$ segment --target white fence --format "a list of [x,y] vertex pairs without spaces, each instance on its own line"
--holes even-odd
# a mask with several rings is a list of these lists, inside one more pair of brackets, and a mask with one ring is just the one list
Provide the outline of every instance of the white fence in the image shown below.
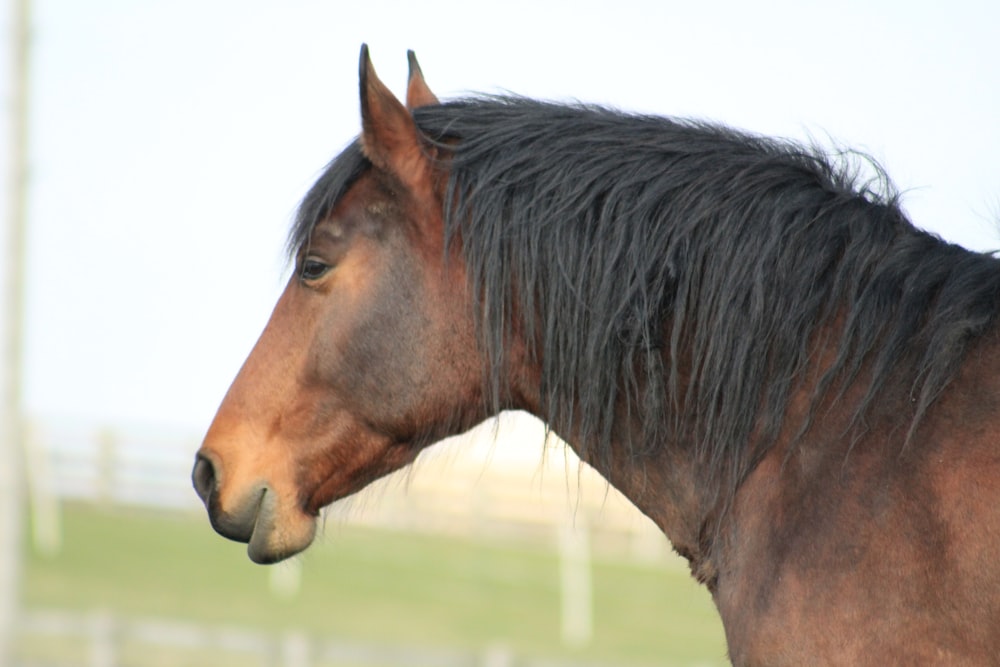
[[[410,468],[372,485],[368,490],[329,509],[332,520],[391,529],[469,535],[483,538],[546,541],[560,550],[563,641],[570,645],[586,645],[591,633],[590,553],[594,551],[647,560],[666,560],[670,546],[657,528],[591,470],[580,465],[562,443],[546,442],[539,423],[507,418],[496,428],[490,424],[465,437],[432,447]],[[202,511],[188,478],[199,439],[170,430],[141,427],[111,429],[42,421],[30,429],[27,455],[35,547],[43,552],[61,548],[60,503],[66,500]],[[80,614],[71,612],[34,610],[24,612],[19,633],[22,638],[77,637],[84,647],[80,659],[45,664],[37,667],[117,667],[123,646],[168,647],[172,650],[210,650],[266,667],[324,667],[335,665],[358,667],[554,667],[571,664],[518,659],[501,645],[481,652],[439,651],[313,638],[297,633],[275,636],[242,629],[205,627],[181,622],[117,617],[109,613]]]
[[354,667],[599,667],[593,663],[519,657],[506,647],[498,644],[479,651],[450,650],[355,641],[343,638],[321,638],[298,632],[275,634],[223,626],[214,627],[179,621],[147,618],[119,617],[103,610],[84,613],[55,610],[36,610],[22,615],[18,633],[24,638],[51,641],[77,640],[82,650],[69,657],[56,655],[43,663],[19,662],[16,667],[119,667],[124,646],[134,651],[170,651],[170,657],[161,656],[154,664],[172,664],[163,660],[187,661],[207,654],[226,655],[236,664],[264,667],[331,667],[337,665],[350,665]]
[[39,495],[50,495],[60,499],[181,509],[194,507],[198,501],[189,484],[190,469],[198,443],[197,438],[173,429],[149,426],[99,426],[71,421],[34,421],[29,428],[27,448],[29,471],[29,484],[33,498]]
[[[660,560],[670,548],[660,531],[592,470],[582,465],[560,441],[546,441],[540,424],[522,417],[505,415],[497,429],[489,423],[469,434],[431,447],[409,468],[381,480],[354,497],[337,503],[327,511],[334,520],[400,530],[470,535],[489,538],[540,540],[556,545],[565,523],[588,528],[593,549],[648,560]],[[190,471],[199,438],[173,430],[148,427],[100,427],[43,421],[32,425],[28,448],[29,476],[36,544],[42,549],[58,548],[58,502],[73,500],[191,510],[201,507],[190,483]]]

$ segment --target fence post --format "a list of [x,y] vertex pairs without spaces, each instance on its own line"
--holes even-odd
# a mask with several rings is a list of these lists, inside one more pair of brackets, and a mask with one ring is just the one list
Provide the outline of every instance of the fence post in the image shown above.
[[116,667],[116,649],[115,645],[116,637],[115,620],[108,610],[97,610],[91,614],[88,622],[91,641],[89,667]]
[[308,637],[303,633],[294,631],[290,631],[284,635],[281,644],[281,667],[308,667],[310,663],[310,646]]
[[503,644],[498,644],[489,645],[485,650],[482,656],[481,667],[513,667],[514,663],[514,656],[510,648]]
[[102,428],[97,435],[96,489],[96,500],[99,506],[106,507],[113,503],[114,497],[114,484],[116,472],[116,466],[118,443],[118,438],[116,432],[110,428]]
[[577,647],[586,645],[592,638],[592,584],[590,558],[589,532],[586,519],[575,523],[573,512],[568,512],[566,520],[561,524],[559,531],[559,556],[561,587],[561,634],[563,642],[567,645]]
[[5,89],[5,120],[9,120],[9,142],[6,152],[8,158],[6,215],[0,243],[4,258],[0,263],[0,663],[9,663],[13,654],[13,629],[18,621],[21,602],[23,507],[23,445],[21,428],[24,420],[22,392],[24,335],[28,180],[29,164],[28,138],[29,106],[29,68],[31,52],[31,12],[29,0],[14,0],[5,5],[9,12],[4,50],[7,54],[10,67]]
[[24,432],[27,474],[27,483],[30,503],[33,543],[37,552],[46,557],[53,557],[62,549],[62,526],[59,499],[54,488],[49,449],[39,436],[39,429],[35,424],[26,422]]

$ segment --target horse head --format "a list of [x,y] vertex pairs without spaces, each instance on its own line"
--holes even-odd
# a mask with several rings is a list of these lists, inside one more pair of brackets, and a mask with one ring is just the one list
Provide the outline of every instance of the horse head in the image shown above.
[[441,178],[435,166],[435,149],[420,138],[410,110],[436,102],[411,51],[406,107],[378,80],[365,46],[360,60],[361,137],[337,159],[354,163],[341,184],[342,196],[317,208],[316,219],[295,248],[295,268],[263,332],[221,404],[196,459],[192,480],[207,508],[214,528],[228,538],[248,543],[248,554],[256,562],[275,562],[302,550],[313,541],[318,513],[326,505],[411,462],[423,446],[483,419],[482,378],[462,261],[446,261],[459,250],[444,247]]

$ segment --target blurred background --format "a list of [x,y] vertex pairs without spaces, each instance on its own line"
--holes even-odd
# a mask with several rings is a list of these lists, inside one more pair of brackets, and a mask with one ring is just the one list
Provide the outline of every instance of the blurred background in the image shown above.
[[725,665],[725,640],[710,600],[652,525],[525,415],[507,415],[473,434],[431,449],[415,466],[330,509],[318,544],[296,561],[267,569],[249,563],[244,548],[213,534],[187,479],[194,451],[222,396],[266,321],[287,275],[284,235],[298,201],[329,159],[358,133],[357,60],[360,43],[368,42],[381,79],[402,94],[408,47],[416,50],[430,87],[443,99],[475,90],[600,103],[629,110],[706,118],[758,132],[866,151],[890,172],[915,224],[977,251],[998,249],[1000,209],[1000,6],[987,0],[939,3],[777,0],[761,8],[745,2],[402,2],[179,0],[6,0],[0,4],[4,106],[0,324],[3,338],[0,450],[0,665],[88,666],[207,665],[342,666],[477,665],[500,666]]

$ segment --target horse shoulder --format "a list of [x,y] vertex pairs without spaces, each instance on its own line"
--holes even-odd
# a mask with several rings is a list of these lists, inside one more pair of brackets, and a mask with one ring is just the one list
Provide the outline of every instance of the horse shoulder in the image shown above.
[[902,386],[884,393],[884,400],[868,417],[868,428],[860,438],[844,437],[844,421],[855,395],[848,391],[842,405],[823,406],[815,423],[801,440],[773,448],[744,481],[721,539],[716,600],[725,623],[734,664],[805,664],[823,655],[836,664],[970,664],[987,663],[1000,652],[1000,562],[995,558],[1000,548],[1000,341],[988,336],[972,348],[963,366],[909,441],[899,415],[907,413],[908,391]]

